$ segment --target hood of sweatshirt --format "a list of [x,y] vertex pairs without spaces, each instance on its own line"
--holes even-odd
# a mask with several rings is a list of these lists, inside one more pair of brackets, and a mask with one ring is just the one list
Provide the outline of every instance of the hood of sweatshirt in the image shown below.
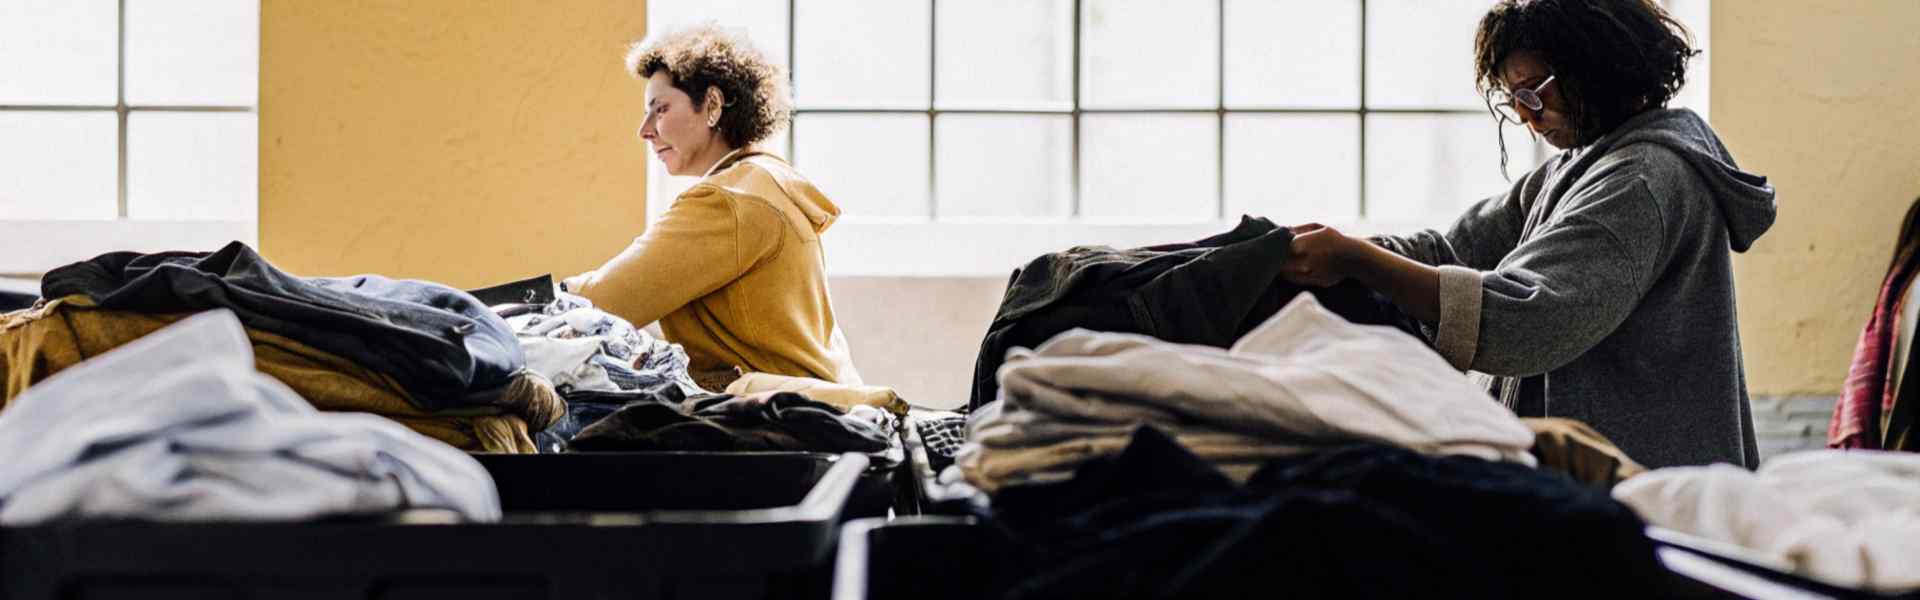
[[826,231],[836,220],[842,210],[809,180],[802,176],[785,159],[769,153],[754,150],[738,153],[717,165],[712,172],[719,173],[734,165],[751,160],[771,177],[774,182],[800,212],[817,235]]
[[1640,143],[1652,143],[1668,148],[1686,160],[1708,188],[1727,224],[1731,249],[1743,253],[1771,227],[1776,217],[1775,189],[1764,176],[1741,170],[1718,136],[1698,114],[1688,109],[1655,109],[1636,115],[1596,142],[1584,153],[1584,157],[1600,157],[1612,149]]

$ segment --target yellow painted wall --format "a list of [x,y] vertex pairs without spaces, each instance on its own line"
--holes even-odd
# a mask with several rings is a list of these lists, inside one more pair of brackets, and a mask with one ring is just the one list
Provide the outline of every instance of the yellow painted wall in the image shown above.
[[645,224],[645,151],[633,135],[643,110],[643,86],[622,71],[625,46],[645,33],[643,0],[551,0],[529,1],[405,0],[360,1],[264,0],[262,7],[260,103],[260,242],[266,257],[293,273],[312,276],[373,272],[471,287],[539,273],[570,274],[593,267],[625,246]]
[[1778,190],[1779,216],[1775,227],[1735,263],[1748,383],[1758,393],[1837,393],[1841,388],[1851,353],[1886,268],[1901,217],[1920,191],[1920,33],[1920,3],[1912,0],[1718,0],[1712,3],[1712,121],[1744,168],[1769,176]]

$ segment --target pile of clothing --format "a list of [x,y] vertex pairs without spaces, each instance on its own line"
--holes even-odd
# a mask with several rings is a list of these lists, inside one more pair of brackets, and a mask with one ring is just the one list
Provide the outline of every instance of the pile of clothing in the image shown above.
[[526,358],[528,369],[550,381],[566,404],[565,415],[534,435],[536,448],[545,454],[565,451],[569,439],[586,426],[630,402],[654,400],[669,392],[679,398],[704,392],[688,375],[689,359],[683,348],[655,337],[616,316],[597,309],[586,299],[569,294],[552,292],[550,283],[544,294],[553,296],[542,303],[500,303],[489,307],[507,323]]
[[1124,249],[1101,246],[1082,246],[1041,256],[1013,271],[1005,295],[983,339],[976,362],[969,410],[975,410],[997,398],[999,368],[1012,348],[1033,348],[1061,333],[1074,329],[1140,334],[1169,342],[1226,348],[1300,294],[1313,294],[1330,310],[1355,323],[1389,325],[1417,334],[1419,326],[1396,310],[1387,299],[1351,281],[1327,288],[1311,288],[1292,284],[1280,276],[1281,259],[1288,254],[1293,236],[1290,230],[1263,218],[1246,217],[1231,231],[1193,242]]
[[0,453],[9,458],[0,467],[0,524],[21,525],[74,517],[131,518],[176,521],[275,521],[383,513],[406,508],[443,508],[472,521],[497,521],[502,511],[494,483],[484,468],[469,455],[383,418],[368,415],[320,413],[282,382],[255,371],[254,342],[231,311],[214,310],[191,317],[60,372],[14,399],[0,419]]
[[496,305],[490,308],[507,321],[526,357],[528,368],[546,377],[559,391],[608,392],[639,389],[665,383],[673,384],[689,394],[702,392],[688,373],[689,357],[681,346],[658,339],[621,318],[597,309],[586,298],[559,292],[553,301],[540,305],[520,304]]
[[957,460],[969,483],[990,493],[1008,485],[1055,482],[1070,478],[1074,469],[1089,460],[1121,452],[1139,425],[1154,425],[1201,458],[1242,479],[1266,460],[1359,441],[1391,444],[1429,454],[1463,455],[1534,466],[1532,431],[1417,339],[1394,327],[1352,324],[1323,307],[1313,295],[1302,294],[1228,349],[1166,342],[1142,335],[1074,330],[1059,335],[1034,350],[1015,349],[999,372],[1001,402],[978,409],[968,443]]
[[195,314],[220,308],[233,312],[246,329],[258,370],[285,383],[314,407],[324,411],[373,413],[462,449],[493,452],[534,452],[531,432],[545,429],[565,412],[563,402],[546,378],[525,368],[525,358],[508,325],[467,293],[433,283],[366,275],[343,278],[299,278],[280,271],[247,246],[236,242],[212,253],[113,253],[50,271],[42,281],[43,302],[33,308],[0,315],[0,408],[45,378]]
[[864,405],[845,411],[791,392],[770,392],[745,395],[707,394],[678,401],[631,402],[589,425],[571,440],[571,447],[576,450],[685,451],[774,451],[855,452],[882,455],[895,448],[896,417],[885,411]]
[[872,385],[834,383],[812,378],[755,372],[744,374],[727,385],[725,391],[730,394],[749,394],[767,392],[793,392],[819,402],[831,405],[843,411],[849,411],[861,406],[883,410],[896,416],[905,416],[909,410],[909,404],[892,388]]
[[1892,592],[1920,591],[1920,455],[1902,452],[1819,450],[1786,454],[1768,460],[1755,472],[1724,464],[1699,467],[1668,467],[1641,474],[1614,487],[1613,497],[1629,506],[1650,524],[1743,547],[1801,574],[1836,586]]
[[540,452],[589,451],[790,451],[867,453],[879,464],[897,464],[905,457],[894,433],[907,406],[891,389],[873,386],[844,385],[806,378],[752,372],[738,378],[720,395],[703,390],[690,375],[688,356],[681,346],[661,340],[615,315],[599,310],[583,297],[545,289],[551,300],[497,304],[491,307],[514,331],[532,370],[550,380],[567,405],[566,414],[535,437]]
[[561,425],[540,434],[543,452],[646,451],[691,451],[714,452],[754,451],[865,452],[876,465],[893,466],[904,460],[904,451],[895,433],[900,423],[895,414],[872,406],[858,405],[845,409],[792,392],[764,392],[745,394],[684,393],[678,385],[667,383],[633,390],[568,392],[569,413]]
[[1351,284],[1311,291],[1284,283],[1275,269],[1292,235],[1262,220],[1246,219],[1237,230],[1199,242],[1128,250],[1088,247],[1045,256],[1016,272],[977,362],[974,402],[967,413],[910,413],[917,453],[955,460],[927,490],[937,504],[959,500],[1011,540],[1019,566],[992,587],[1006,597],[1204,597],[1248,595],[1250,589],[1278,595],[1532,597],[1564,592],[1615,597],[1661,596],[1673,579],[1657,560],[1642,521],[1607,490],[1646,471],[1592,428],[1566,419],[1519,419],[1421,341],[1416,325],[1379,296]]
[[1009,539],[1008,550],[1019,555],[991,587],[1007,598],[1372,597],[1530,598],[1548,596],[1643,598],[1671,596],[1660,587],[1670,581],[1635,515],[1601,491],[1524,465],[1469,456],[1435,456],[1377,442],[1345,444],[1267,461],[1239,484],[1151,425],[1137,431],[1119,455],[1087,463],[1071,481],[1006,488],[995,497],[987,521]]

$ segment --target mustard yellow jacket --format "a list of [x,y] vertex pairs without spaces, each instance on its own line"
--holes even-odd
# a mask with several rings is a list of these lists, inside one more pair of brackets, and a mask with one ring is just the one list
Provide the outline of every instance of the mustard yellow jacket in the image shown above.
[[838,207],[785,161],[770,154],[744,150],[723,160],[702,180],[675,199],[662,216],[625,250],[597,270],[572,278],[573,291],[607,311],[640,326],[657,320],[666,339],[685,346],[694,372],[741,370],[812,378],[843,384],[862,384],[835,316],[830,297],[820,236],[841,212]]

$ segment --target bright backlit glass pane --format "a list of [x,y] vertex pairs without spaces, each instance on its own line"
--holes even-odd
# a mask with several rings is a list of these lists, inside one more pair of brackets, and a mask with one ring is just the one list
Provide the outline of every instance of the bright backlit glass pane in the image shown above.
[[1225,98],[1228,108],[1355,108],[1359,105],[1360,9],[1358,0],[1317,0],[1310,2],[1274,2],[1270,0],[1226,0]]
[[799,116],[795,125],[795,166],[841,208],[846,217],[924,217],[929,215],[928,118],[923,114],[808,114]]
[[796,62],[794,72],[794,95],[800,107],[853,108],[898,108],[921,109],[929,107],[931,42],[928,35],[931,16],[929,1],[809,0],[800,4],[795,19]]
[[1359,121],[1357,115],[1293,115],[1229,114],[1226,123],[1226,215],[1231,218],[1244,214],[1268,217],[1283,224],[1317,221],[1350,220],[1359,216]]
[[0,213],[6,220],[110,220],[118,217],[117,146],[118,115],[110,111],[0,111],[0,180]]
[[126,96],[129,104],[137,106],[255,106],[258,93],[259,5],[258,0],[194,0],[188,3],[171,0],[126,0]]
[[1214,108],[1219,101],[1218,3],[1187,0],[1084,0],[1082,19],[1082,105],[1093,108]]
[[1215,219],[1218,209],[1218,121],[1213,114],[1091,114],[1083,116],[1080,148],[1084,168],[1081,184],[1081,215],[1095,220],[1180,221],[1199,221]]
[[936,125],[936,148],[938,215],[942,217],[1016,217],[1059,218],[1069,216],[1070,194],[1072,117],[1068,116],[955,114],[939,116]]
[[258,213],[257,115],[249,112],[181,112],[133,111],[128,119],[128,218],[155,220],[254,220]]
[[0,0],[0,104],[113,106],[118,100],[118,3],[114,0]]

